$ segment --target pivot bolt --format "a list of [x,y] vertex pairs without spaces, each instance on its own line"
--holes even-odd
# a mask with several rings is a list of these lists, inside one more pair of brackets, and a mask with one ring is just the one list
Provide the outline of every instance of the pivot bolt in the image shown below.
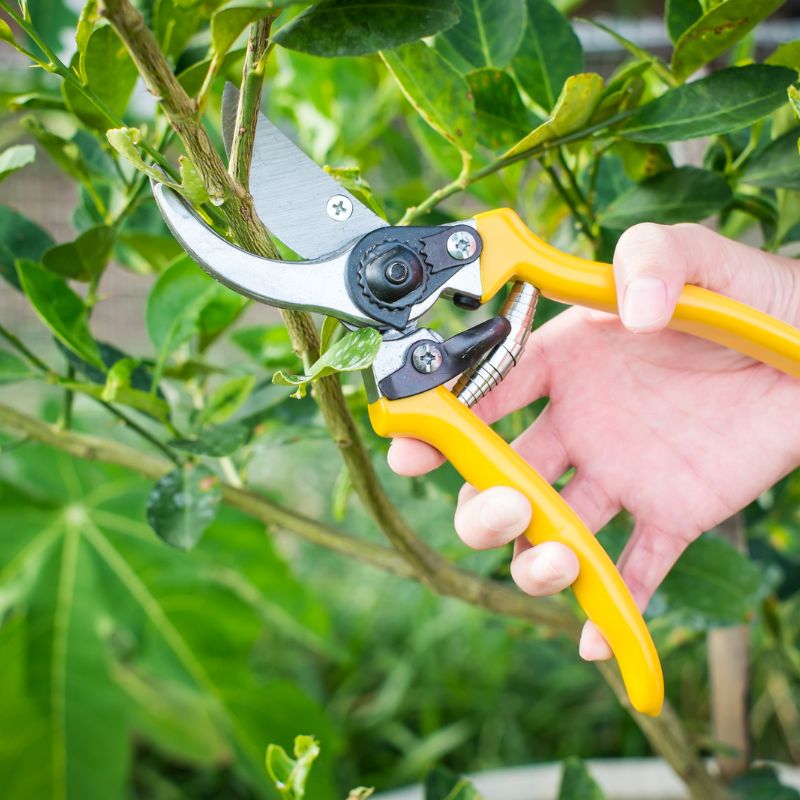
[[418,372],[426,374],[432,373],[438,370],[441,366],[443,362],[443,357],[440,348],[434,344],[428,342],[420,344],[416,347],[412,354],[412,363],[414,367]]
[[450,256],[455,259],[462,260],[469,258],[476,252],[477,244],[475,237],[470,233],[463,230],[459,230],[450,235],[447,241],[447,250]]
[[409,273],[407,265],[399,261],[393,261],[386,267],[385,274],[387,280],[393,284],[399,285],[405,282],[408,277]]
[[326,208],[327,213],[330,218],[336,221],[346,221],[352,215],[353,209],[352,201],[346,196],[337,194],[333,196],[328,200]]

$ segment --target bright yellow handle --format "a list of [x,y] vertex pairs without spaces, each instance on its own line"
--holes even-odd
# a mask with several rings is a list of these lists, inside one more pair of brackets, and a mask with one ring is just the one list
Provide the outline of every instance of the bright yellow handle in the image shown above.
[[[577,304],[616,314],[617,302],[613,273],[610,265],[591,261],[567,254],[541,240],[531,232],[515,212],[508,209],[501,209],[476,216],[477,227],[485,245],[481,255],[481,275],[484,288],[484,302],[494,296],[509,280],[518,279],[535,285],[544,296],[569,304]],[[729,347],[796,377],[800,377],[800,330],[737,301],[695,286],[685,286],[669,327]]]
[[534,510],[532,522],[525,535],[531,542],[558,541],[570,547],[578,557],[581,571],[573,586],[576,598],[586,614],[599,628],[616,656],[631,703],[640,712],[657,716],[663,703],[663,678],[658,655],[646,626],[626,586],[609,557],[580,519],[549,484],[501,438],[442,386],[418,395],[393,401],[382,398],[369,406],[370,419],[375,430],[381,437],[407,436],[425,441],[443,453],[465,479],[479,490],[501,485],[514,487],[527,496]]

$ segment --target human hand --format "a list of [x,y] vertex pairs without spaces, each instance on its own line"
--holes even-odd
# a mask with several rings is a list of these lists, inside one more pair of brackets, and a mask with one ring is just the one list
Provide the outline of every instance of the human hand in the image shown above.
[[[546,395],[550,400],[544,411],[513,445],[550,484],[572,467],[577,471],[561,494],[594,533],[625,507],[635,519],[634,530],[619,560],[619,569],[641,611],[684,549],[696,537],[738,511],[800,463],[800,381],[725,348],[665,329],[686,282],[714,290],[796,325],[800,319],[800,263],[731,241],[699,225],[664,226],[647,223],[630,228],[619,240],[613,261],[621,317],[574,307],[532,333],[522,360],[503,383],[476,406],[476,412],[489,423]],[[531,509],[525,496],[508,487],[497,487],[478,493],[466,484],[460,494],[454,525],[463,541],[478,550],[516,542],[510,573],[521,589],[531,595],[553,594],[574,582],[578,572],[577,558],[566,546],[551,542],[532,547],[521,535],[530,523]],[[440,465],[443,457],[429,445],[410,439],[395,439],[389,451],[389,465],[401,475],[421,475]],[[597,629],[588,622],[581,637],[580,654],[589,661],[611,657],[611,652]]]

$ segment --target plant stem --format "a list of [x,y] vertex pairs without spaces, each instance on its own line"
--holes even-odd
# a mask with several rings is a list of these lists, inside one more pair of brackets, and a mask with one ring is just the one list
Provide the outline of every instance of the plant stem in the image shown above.
[[46,374],[50,375],[54,374],[50,367],[30,350],[20,339],[0,324],[0,335],[10,343],[30,364]]
[[397,223],[399,225],[408,225],[449,197],[465,189],[486,177],[497,172],[514,163],[531,158],[536,158],[563,145],[589,137],[596,133],[604,131],[633,114],[632,110],[618,113],[598,123],[542,143],[524,151],[508,156],[501,156],[476,172],[460,176],[450,183],[436,190],[420,204],[408,208]]
[[544,170],[548,175],[553,186],[566,205],[570,208],[572,214],[582,233],[591,241],[593,241],[592,232],[590,224],[586,221],[574,200],[567,191],[560,179],[555,169],[549,165],[543,165]]
[[242,186],[249,187],[249,174],[254,140],[267,57],[270,47],[270,30],[276,15],[266,17],[251,26],[249,35],[236,120],[231,147],[231,156],[228,166],[229,175]]

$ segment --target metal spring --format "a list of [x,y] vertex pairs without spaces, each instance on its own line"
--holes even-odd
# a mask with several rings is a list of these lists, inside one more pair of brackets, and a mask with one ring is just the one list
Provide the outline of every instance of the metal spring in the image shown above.
[[517,362],[523,351],[530,332],[539,295],[538,290],[530,284],[519,281],[514,284],[500,312],[511,324],[511,329],[506,339],[489,353],[485,359],[460,377],[453,389],[457,399],[468,407],[472,407],[489,392],[499,384]]

